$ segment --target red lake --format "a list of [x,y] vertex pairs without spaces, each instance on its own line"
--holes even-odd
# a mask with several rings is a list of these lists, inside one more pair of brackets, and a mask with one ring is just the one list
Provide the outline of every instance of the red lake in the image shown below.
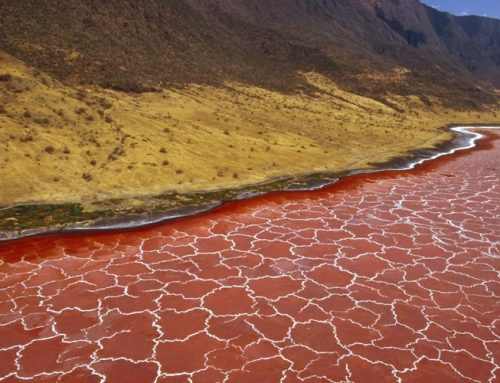
[[429,161],[413,170],[382,172],[352,176],[320,191],[276,193],[248,200],[229,203],[209,213],[140,229],[117,232],[41,236],[0,244],[0,382],[214,383],[425,382],[500,382],[500,139],[492,129],[476,148]]

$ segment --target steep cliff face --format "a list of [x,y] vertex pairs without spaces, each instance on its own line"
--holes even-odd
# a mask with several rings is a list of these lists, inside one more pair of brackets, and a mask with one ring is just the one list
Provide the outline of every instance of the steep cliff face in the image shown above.
[[340,61],[342,56],[357,57],[364,63],[383,62],[387,63],[387,59],[393,59],[396,64],[419,65],[419,60],[431,64],[447,65],[449,69],[500,85],[500,21],[476,16],[457,17],[424,5],[417,0],[308,0],[272,2],[261,0],[248,1],[240,0],[191,0],[192,4],[215,14],[219,12],[238,16],[248,22],[258,26],[281,31],[300,42],[320,48]]
[[[38,68],[70,82],[95,83],[103,86],[136,91],[171,85],[181,85],[192,82],[220,84],[228,79],[286,91],[308,88],[299,72],[315,71],[330,77],[343,86],[357,92],[371,95],[382,93],[381,89],[395,93],[423,93],[445,98],[450,87],[455,86],[480,94],[477,100],[486,102],[491,96],[477,88],[478,81],[483,81],[482,88],[500,84],[500,20],[477,17],[456,17],[422,5],[418,0],[201,0],[119,0],[55,1],[20,0],[1,2],[0,7],[0,48]],[[402,66],[411,73],[404,83],[391,83],[391,73]],[[365,80],[367,72],[381,74],[380,81],[368,84]]]
[[473,16],[457,17],[437,11],[432,8],[426,7],[427,14],[434,30],[446,52],[451,56],[455,63],[459,64],[463,69],[475,77],[485,81],[490,81],[500,87],[500,21],[498,20]]
[[428,61],[446,65],[450,69],[475,78],[491,82],[498,86],[500,85],[500,68],[499,64],[500,46],[500,20],[474,16],[457,17],[420,4],[417,0],[408,1],[409,5],[402,1],[384,0],[375,1],[374,7],[377,17],[381,20],[397,34],[410,46],[415,48],[416,53],[427,59]]

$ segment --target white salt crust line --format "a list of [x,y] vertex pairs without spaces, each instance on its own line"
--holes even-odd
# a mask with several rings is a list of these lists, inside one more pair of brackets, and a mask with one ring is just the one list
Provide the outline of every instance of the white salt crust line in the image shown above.
[[[54,230],[42,231],[32,230],[27,230],[20,232],[16,235],[0,238],[0,242],[28,237],[40,234],[47,234],[96,231],[106,231],[110,230],[138,228],[146,226],[155,225],[179,218],[194,216],[198,214],[208,212],[230,201],[222,201],[219,203],[212,203],[204,207],[195,208],[193,212],[186,214],[182,212],[162,215],[155,219],[149,219],[145,218],[116,223],[106,224],[98,224],[94,226],[87,227],[75,225],[70,225]],[[405,167],[386,168],[382,169],[358,170],[353,171],[341,179],[360,174],[370,174],[382,171],[409,170],[413,169],[426,162],[461,151],[470,149],[476,147],[476,142],[486,136],[473,130],[482,129],[488,130],[495,129],[500,129],[500,126],[458,126],[449,128],[451,131],[460,133],[469,138],[464,145],[435,155],[427,158],[422,158],[418,160],[411,162]],[[307,191],[320,190],[336,183],[339,179],[332,181],[321,183],[314,187],[299,187],[287,191]],[[268,193],[249,195],[246,199],[245,193],[237,197],[233,200],[243,200],[254,197],[266,195]],[[286,189],[281,192],[286,192]]]
[[417,166],[429,161],[439,158],[443,156],[450,155],[460,151],[471,149],[477,146],[476,142],[485,137],[485,135],[477,132],[474,130],[480,129],[489,130],[496,129],[500,129],[500,126],[457,126],[450,129],[451,131],[456,132],[469,136],[469,139],[464,146],[455,148],[450,150],[446,152],[439,153],[434,156],[427,158],[421,159],[410,164],[404,168],[390,169],[393,170],[409,170],[413,169]]
[[[427,158],[423,158],[409,163],[406,167],[398,168],[389,168],[373,170],[358,170],[352,172],[343,178],[358,174],[370,174],[382,171],[403,170],[411,170],[424,163],[445,156],[453,154],[457,152],[474,148],[479,140],[486,136],[473,130],[482,129],[488,130],[493,129],[500,129],[500,126],[459,126],[449,128],[451,131],[460,133],[469,137],[464,146],[458,147],[445,152],[439,153],[433,156]],[[174,214],[154,220],[142,220],[132,221],[128,223],[123,223],[99,226],[95,229],[82,227],[68,228],[71,231],[105,230],[120,229],[125,229],[139,227],[146,225],[153,225],[177,218],[187,217],[181,213],[179,214]],[[331,181],[312,188],[299,188],[289,191],[297,191],[320,190],[336,183],[338,179],[332,183]],[[223,204],[223,202],[219,204],[212,204],[205,209],[201,208],[199,211],[187,216],[191,216],[208,211]],[[236,197],[235,200],[244,200],[247,198],[240,198]],[[255,196],[262,196],[265,194]]]

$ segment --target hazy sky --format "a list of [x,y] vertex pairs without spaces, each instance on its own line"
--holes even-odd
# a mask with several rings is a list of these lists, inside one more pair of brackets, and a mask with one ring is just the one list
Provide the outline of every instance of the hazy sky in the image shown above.
[[422,2],[439,9],[445,11],[458,15],[476,15],[500,18],[500,0],[422,0]]

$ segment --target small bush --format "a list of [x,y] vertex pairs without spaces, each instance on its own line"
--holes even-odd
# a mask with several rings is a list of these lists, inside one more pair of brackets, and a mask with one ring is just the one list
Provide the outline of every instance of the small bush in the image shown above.
[[181,169],[176,169],[175,173],[176,171],[176,175],[177,173],[179,175],[184,173],[185,172]]
[[35,118],[33,121],[38,124],[43,125],[45,125],[49,124],[50,120],[46,117],[42,118]]
[[109,109],[113,106],[112,105],[110,102],[103,98],[100,98],[99,101],[99,105],[104,109]]
[[27,118],[31,118],[32,117],[31,113],[27,110],[23,113],[23,117]]
[[125,151],[123,147],[115,147],[113,151],[113,154],[117,156],[123,156],[125,153]]
[[86,95],[86,93],[82,90],[78,90],[75,96],[77,99],[81,101],[81,100],[85,99]]
[[82,176],[83,179],[88,182],[92,181],[92,175],[89,173],[83,173]]
[[19,142],[25,143],[33,141],[34,139],[32,135],[24,135],[26,136],[22,136],[19,140],[21,141]]
[[54,154],[55,152],[55,148],[51,145],[49,145],[45,147],[44,151],[49,154]]
[[167,150],[163,147],[162,148],[161,147],[159,151],[161,152],[159,153],[167,153]]
[[9,74],[1,74],[0,77],[0,82],[10,82],[12,80],[12,76]]
[[112,117],[108,116],[105,116],[105,122],[108,123],[112,123],[113,121]]

